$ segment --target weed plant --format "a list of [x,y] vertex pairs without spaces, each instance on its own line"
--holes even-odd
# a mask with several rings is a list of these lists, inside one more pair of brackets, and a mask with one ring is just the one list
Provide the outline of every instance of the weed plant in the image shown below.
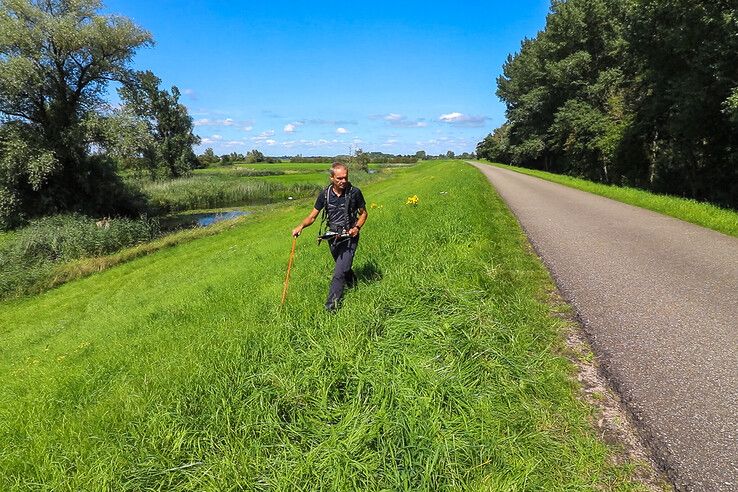
[[33,290],[39,281],[50,274],[58,264],[82,258],[105,255],[133,245],[150,241],[161,234],[158,220],[144,217],[137,219],[115,218],[99,222],[86,216],[73,214],[54,216],[37,220],[26,227],[17,231],[6,241],[0,244],[0,299],[22,294]]
[[634,188],[596,183],[579,178],[495,163],[494,165],[537,177],[619,201],[650,210],[723,233],[727,235],[738,237],[738,211],[727,209],[708,203],[685,198],[657,194],[644,190]]
[[370,207],[354,266],[360,283],[347,293],[343,307],[333,316],[322,310],[333,261],[325,245],[315,246],[316,225],[306,230],[299,240],[286,305],[278,306],[291,244],[290,230],[310,211],[311,199],[252,219],[225,232],[155,253],[32,298],[2,304],[0,311],[0,425],[0,490],[111,490],[634,490],[630,468],[613,464],[608,447],[598,440],[590,423],[593,411],[578,399],[571,366],[561,355],[561,322],[542,299],[552,283],[541,264],[530,252],[518,224],[478,171],[459,162],[434,162],[394,172],[394,178],[362,187]]

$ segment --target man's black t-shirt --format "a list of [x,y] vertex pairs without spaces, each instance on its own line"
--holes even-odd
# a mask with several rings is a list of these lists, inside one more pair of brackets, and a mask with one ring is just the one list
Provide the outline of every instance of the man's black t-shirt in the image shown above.
[[[330,186],[327,193],[323,189],[319,194],[315,203],[315,209],[322,210],[325,205],[327,195],[328,201],[327,216],[328,226],[331,231],[338,232],[349,229],[356,224],[358,217],[358,210],[366,208],[365,200],[360,189],[352,186],[339,197],[334,192],[332,186]],[[348,219],[346,215],[346,199],[350,199],[348,210]]]

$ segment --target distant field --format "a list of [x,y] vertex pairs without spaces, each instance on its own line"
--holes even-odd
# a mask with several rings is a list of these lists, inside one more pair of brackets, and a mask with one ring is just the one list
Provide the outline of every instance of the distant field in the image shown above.
[[[315,246],[315,225],[299,239],[286,307],[278,308],[291,241],[290,231],[309,210],[309,199],[249,218],[222,233],[167,249],[31,298],[0,304],[0,404],[0,490],[220,490],[225,486],[237,490],[638,490],[631,478],[632,465],[617,465],[592,427],[593,411],[580,400],[571,365],[561,356],[563,323],[541,299],[552,286],[546,270],[528,250],[521,229],[478,171],[459,162],[434,162],[396,171],[389,179],[362,187],[371,207],[355,265],[360,281],[336,316],[322,310],[332,261],[325,245]],[[417,206],[407,205],[409,195],[418,195]]]
[[313,173],[289,174],[274,176],[255,177],[256,180],[267,182],[276,182],[286,184],[306,183],[327,186],[329,183],[329,177],[327,172],[311,172]]
[[[280,170],[288,172],[328,172],[331,165],[330,163],[243,163],[239,162],[229,166],[218,166],[209,168],[193,170],[194,174],[208,174],[227,173],[239,169],[270,170]],[[379,169],[385,167],[406,167],[411,165],[406,164],[398,165],[369,163],[369,169]]]
[[330,163],[239,163],[227,166],[219,166],[194,170],[194,174],[223,173],[227,173],[239,169],[271,170],[276,169],[285,171],[300,172],[310,172],[323,171],[327,172],[330,167]]

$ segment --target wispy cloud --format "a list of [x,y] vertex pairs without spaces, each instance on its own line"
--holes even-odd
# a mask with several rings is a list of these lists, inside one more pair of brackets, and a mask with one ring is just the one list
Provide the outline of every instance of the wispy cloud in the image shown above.
[[201,139],[201,143],[202,145],[209,144],[213,144],[222,142],[223,138],[220,134],[214,134],[209,137],[205,137]]
[[227,127],[239,125],[249,125],[253,124],[249,121],[243,122],[238,122],[232,118],[216,119],[205,118],[201,118],[193,121],[194,126],[210,126]]
[[270,118],[278,119],[282,118],[282,116],[275,112],[270,110],[263,110],[262,113],[265,117]]
[[190,99],[195,101],[199,99],[196,93],[193,89],[190,88],[186,88],[182,90],[182,93]]
[[340,127],[336,129],[336,133],[339,134],[348,134],[349,132],[346,128]]
[[316,119],[310,119],[305,121],[306,124],[313,125],[338,126],[344,127],[347,126],[357,125],[359,123],[355,120],[338,120]]
[[[275,133],[275,131],[271,129],[266,131],[265,131],[256,136],[249,139],[253,142],[258,143],[264,143],[268,140],[272,140],[275,144],[277,142],[270,138],[273,137]],[[270,145],[274,145],[272,144],[267,144]]]
[[286,133],[292,133],[296,131],[298,127],[302,126],[305,123],[302,121],[294,121],[284,126],[283,131]]
[[428,126],[428,124],[423,118],[415,119],[410,119],[406,116],[398,113],[391,113],[383,115],[373,115],[369,117],[369,119],[376,120],[383,120],[393,127],[404,128],[424,128]]
[[439,118],[440,121],[456,126],[467,127],[482,127],[488,118],[484,116],[476,116],[468,115],[458,112],[454,112],[446,114],[442,114]]

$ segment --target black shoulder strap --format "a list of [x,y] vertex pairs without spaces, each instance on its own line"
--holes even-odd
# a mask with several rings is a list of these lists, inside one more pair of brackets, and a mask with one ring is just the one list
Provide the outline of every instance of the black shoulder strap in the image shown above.
[[331,185],[329,185],[324,191],[325,200],[321,216],[321,223],[319,229],[318,235],[320,236],[324,233],[327,228],[328,206],[329,192]]
[[344,201],[345,211],[344,209],[346,222],[345,226],[347,230],[351,227],[352,217],[350,214],[352,211],[350,207],[351,203],[351,199],[353,195],[353,187],[349,182],[345,194],[345,203]]

